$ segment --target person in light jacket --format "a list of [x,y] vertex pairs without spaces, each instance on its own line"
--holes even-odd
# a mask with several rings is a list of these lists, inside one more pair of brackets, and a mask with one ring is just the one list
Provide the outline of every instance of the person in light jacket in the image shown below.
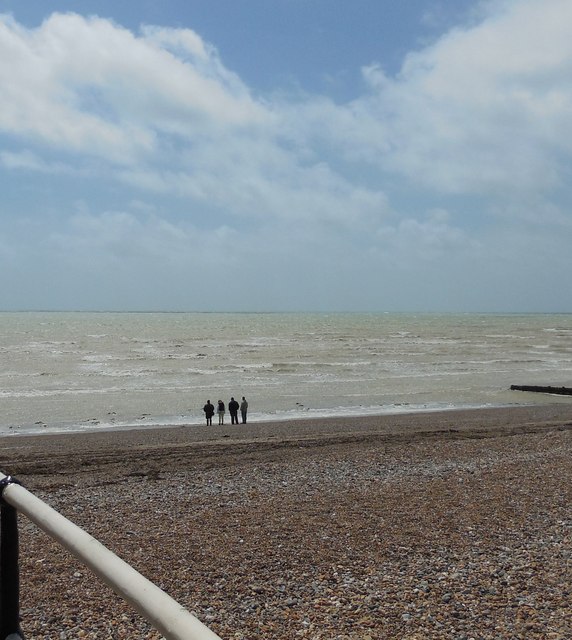
[[241,414],[242,420],[242,424],[246,424],[247,420],[247,417],[248,403],[243,395],[242,400],[240,407]]
[[223,400],[219,400],[218,402],[217,411],[219,419],[219,425],[223,425],[224,423],[225,407]]

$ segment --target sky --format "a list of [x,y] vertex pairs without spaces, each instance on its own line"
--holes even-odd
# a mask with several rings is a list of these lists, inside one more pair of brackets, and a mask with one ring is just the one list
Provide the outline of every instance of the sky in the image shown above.
[[0,310],[237,311],[572,312],[572,1],[564,0],[164,0],[0,0]]

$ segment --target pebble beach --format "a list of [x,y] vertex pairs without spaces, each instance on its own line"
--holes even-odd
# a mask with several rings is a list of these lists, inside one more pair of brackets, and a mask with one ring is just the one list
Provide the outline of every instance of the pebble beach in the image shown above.
[[[264,423],[234,426],[186,427],[1,438],[0,471],[16,476],[24,486],[92,535],[178,601],[223,639],[409,640],[564,639],[572,638],[572,404]],[[159,633],[68,553],[24,517],[20,515],[21,625],[27,639],[86,639],[161,638]]]

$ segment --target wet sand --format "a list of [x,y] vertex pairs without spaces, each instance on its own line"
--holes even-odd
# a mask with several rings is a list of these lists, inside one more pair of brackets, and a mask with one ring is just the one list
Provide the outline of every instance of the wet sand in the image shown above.
[[[571,638],[572,626],[572,403],[556,405],[370,417],[139,430],[31,437],[13,436],[0,439],[0,471],[15,475],[25,486],[98,539],[180,602],[223,638],[319,639],[450,638]],[[20,518],[22,627],[28,638],[159,638],[145,621],[32,524]]]

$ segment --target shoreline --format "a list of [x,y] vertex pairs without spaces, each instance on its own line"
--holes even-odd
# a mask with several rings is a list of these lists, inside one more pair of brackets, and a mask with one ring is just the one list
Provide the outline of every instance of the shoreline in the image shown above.
[[[560,404],[567,406],[572,405],[571,396],[545,393],[530,394],[528,401],[516,401],[523,397],[521,392],[511,391],[517,395],[511,400],[507,397],[502,401],[470,402],[459,404],[450,402],[406,403],[366,406],[340,406],[324,409],[301,408],[269,413],[255,411],[249,412],[249,422],[253,424],[346,419],[362,419],[386,416],[408,415],[488,409],[497,409],[526,408],[545,405],[550,406]],[[149,430],[176,427],[200,427],[204,425],[204,414],[200,413],[184,413],[168,415],[152,415],[148,413],[119,417],[112,411],[108,416],[49,421],[39,419],[34,422],[5,423],[0,425],[0,439],[11,437],[81,433],[130,430]],[[225,420],[230,421],[228,412]]]
[[[96,432],[113,432],[137,430],[141,431],[185,427],[200,427],[205,425],[204,416],[156,416],[152,418],[146,415],[117,421],[105,421],[96,418],[66,422],[56,422],[50,423],[40,420],[34,423],[0,426],[0,440],[5,437],[77,434]],[[353,419],[357,420],[387,416],[485,409],[501,409],[520,406],[526,407],[549,403],[470,404],[456,406],[445,403],[437,403],[433,405],[393,405],[384,409],[379,407],[367,408],[362,407],[326,410],[294,411],[275,414],[269,414],[253,412],[249,415],[249,424],[282,423],[321,420]],[[228,424],[230,417],[228,412],[225,417]]]
[[422,439],[450,440],[472,438],[486,438],[572,428],[572,404],[537,405],[437,411],[425,412],[259,422],[250,422],[245,425],[189,425],[15,436],[1,438],[0,470],[7,474],[48,474],[67,475],[80,471],[87,473],[113,473],[119,477],[128,473],[128,469],[140,465],[142,469],[158,470],[161,465],[169,465],[172,469],[185,468],[188,463],[203,464],[203,457],[213,464],[220,458],[222,465],[245,456],[264,456],[276,459],[290,451],[337,445],[357,446],[368,443],[382,445],[386,442],[412,442]]

